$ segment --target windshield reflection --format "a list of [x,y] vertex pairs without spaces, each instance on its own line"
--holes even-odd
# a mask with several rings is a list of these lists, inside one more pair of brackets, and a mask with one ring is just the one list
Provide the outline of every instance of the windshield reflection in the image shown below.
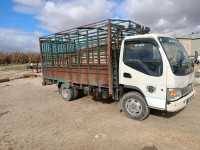
[[178,51],[180,51],[183,53],[183,57],[185,57],[181,59],[183,59],[182,64],[188,65],[188,62],[190,65],[190,60],[187,53],[186,52],[184,48],[177,39],[172,38],[168,37],[159,37],[158,39],[166,54],[168,59],[171,66],[172,67],[179,66],[180,64],[179,65],[179,60],[177,59],[178,53]]

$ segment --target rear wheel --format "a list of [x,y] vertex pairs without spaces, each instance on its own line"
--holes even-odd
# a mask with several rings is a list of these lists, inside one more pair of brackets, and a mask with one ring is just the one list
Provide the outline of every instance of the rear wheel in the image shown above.
[[75,87],[73,88],[74,96],[73,98],[76,99],[78,98],[78,94],[79,94],[78,88]]
[[60,93],[62,97],[65,101],[69,101],[73,99],[74,95],[73,89],[71,88],[67,88],[66,84],[62,84],[60,88]]
[[139,120],[143,120],[148,116],[150,111],[147,104],[145,100],[140,94],[134,92],[131,92],[127,93],[122,97],[121,102],[122,109],[126,116],[127,116],[132,119]]

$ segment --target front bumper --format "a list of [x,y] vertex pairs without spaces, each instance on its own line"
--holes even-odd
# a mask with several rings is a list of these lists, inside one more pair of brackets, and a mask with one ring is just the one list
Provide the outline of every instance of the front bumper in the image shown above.
[[180,99],[174,102],[170,102],[170,104],[167,104],[167,111],[170,112],[174,112],[179,110],[185,107],[188,103],[188,99],[193,96],[194,98],[195,92],[194,90],[192,91],[187,95]]

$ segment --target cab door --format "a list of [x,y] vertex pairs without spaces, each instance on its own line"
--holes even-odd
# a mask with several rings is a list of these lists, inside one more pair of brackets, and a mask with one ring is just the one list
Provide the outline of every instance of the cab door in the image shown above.
[[130,39],[124,40],[124,42],[122,45],[120,56],[119,74],[120,84],[124,85],[125,88],[129,88],[138,90],[139,91],[144,95],[147,102],[150,107],[152,107],[165,110],[166,104],[166,69],[165,64],[163,60],[163,57],[164,53],[161,54],[161,49],[158,45],[157,41],[153,38],[133,38],[135,39]]

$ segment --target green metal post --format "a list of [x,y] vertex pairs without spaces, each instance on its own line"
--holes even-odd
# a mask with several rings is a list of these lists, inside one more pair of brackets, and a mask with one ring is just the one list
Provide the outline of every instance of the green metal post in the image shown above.
[[78,53],[77,51],[78,55],[78,66],[79,80],[81,90],[82,88],[82,84],[81,77],[81,73],[80,62],[81,64],[80,59],[80,49],[81,45],[80,47],[79,35],[79,31],[77,29],[77,35],[78,49]]
[[87,56],[87,62],[88,66],[87,64],[88,74],[88,85],[90,88],[90,67],[89,62],[90,64],[89,60],[90,58],[89,57],[88,44],[88,29],[86,32],[86,42]]
[[70,39],[70,35],[68,35],[68,39],[69,49],[69,55],[68,56],[70,65],[69,63],[70,67],[70,69],[71,79],[72,84],[73,84],[73,80],[72,69],[72,61],[71,57],[70,53],[71,55],[70,44],[71,46],[70,42],[71,40]]
[[112,57],[111,54],[111,21],[109,18],[108,22],[107,33],[107,39],[108,37],[107,43],[108,47],[107,45],[108,55],[108,78],[109,86],[108,84],[109,90],[109,94],[112,94],[113,92],[113,91],[112,87],[113,89],[112,84],[112,72],[111,57]]
[[99,41],[99,30],[97,27],[97,45],[98,59],[98,85],[99,93],[101,89],[100,86],[100,54]]

